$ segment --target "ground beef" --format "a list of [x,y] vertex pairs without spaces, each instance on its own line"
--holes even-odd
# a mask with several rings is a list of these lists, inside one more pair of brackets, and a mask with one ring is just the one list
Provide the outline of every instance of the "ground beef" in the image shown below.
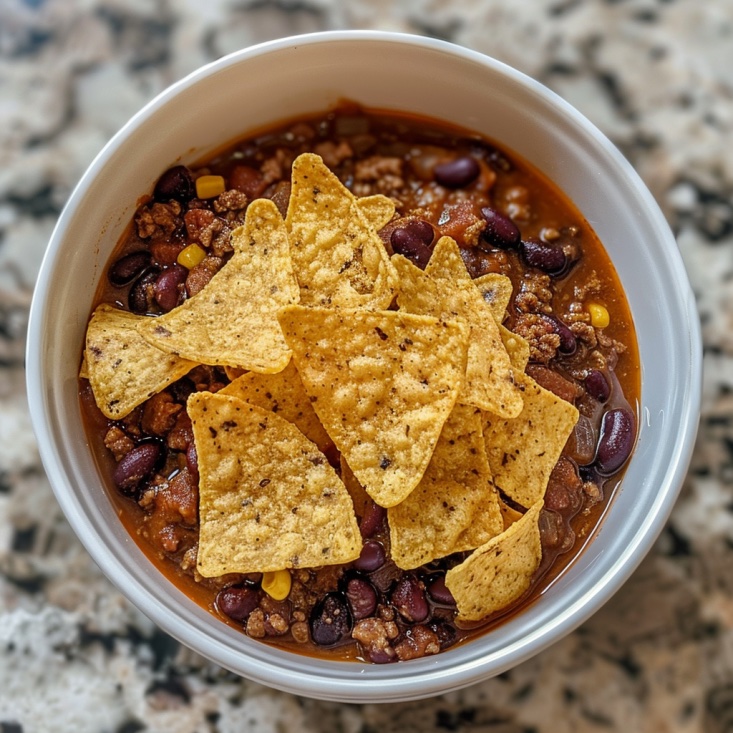
[[214,237],[221,232],[224,225],[223,221],[215,216],[213,212],[207,209],[190,209],[184,216],[185,225],[189,239],[198,243],[206,248],[210,247]]
[[238,212],[244,210],[247,206],[248,202],[248,198],[246,194],[236,189],[230,189],[221,194],[214,200],[213,205],[214,210],[218,213],[230,212],[231,211]]
[[174,424],[166,439],[167,447],[172,450],[185,451],[193,440],[193,433],[191,420],[185,410],[178,413]]
[[353,190],[356,196],[371,195],[377,193],[381,193],[385,195],[393,195],[405,186],[402,169],[403,163],[401,158],[374,155],[356,163],[354,171],[354,183]]
[[209,255],[198,264],[191,268],[186,279],[186,289],[188,297],[192,297],[203,289],[213,276],[223,266],[223,259],[220,257]]
[[104,439],[104,443],[107,449],[111,451],[116,461],[120,461],[135,445],[134,441],[120,428],[116,426],[113,426],[108,429]]
[[274,155],[268,158],[262,163],[261,170],[264,183],[268,185],[270,184],[290,177],[290,172],[294,156],[292,151],[280,148],[275,151]]
[[543,364],[549,363],[556,355],[561,342],[560,337],[555,331],[551,322],[540,315],[533,313],[520,314],[515,321],[513,331],[527,340],[530,348],[530,360]]
[[576,383],[565,378],[556,371],[540,364],[529,364],[526,369],[526,373],[536,381],[541,386],[553,393],[562,399],[572,403],[579,397],[584,394],[584,390]]
[[429,655],[436,654],[440,651],[440,643],[437,634],[425,625],[417,625],[407,630],[404,637],[394,647],[398,658],[402,661],[418,658]]
[[552,313],[552,300],[551,279],[549,275],[533,272],[527,272],[522,279],[519,291],[516,296],[515,301],[515,306],[520,313],[541,313],[548,314]]
[[183,222],[180,216],[181,212],[181,204],[173,200],[168,203],[161,203],[157,202],[143,206],[138,212],[135,218],[135,222],[138,236],[142,239],[156,239],[169,237],[182,228]]
[[314,151],[316,154],[320,155],[326,165],[332,169],[340,165],[343,161],[353,157],[354,153],[350,145],[344,141],[335,142],[331,141],[325,141],[315,146]]
[[352,632],[352,637],[361,644],[366,655],[373,661],[388,661],[396,657],[396,653],[390,643],[387,633],[385,622],[377,618],[372,617],[361,620],[356,623]]
[[182,409],[182,405],[174,401],[172,396],[167,392],[162,392],[153,396],[145,404],[141,424],[143,431],[149,435],[153,435],[162,437],[168,434],[175,424],[177,415]]
[[263,638],[266,636],[265,621],[265,614],[260,608],[256,608],[248,617],[245,629],[247,635],[253,638]]

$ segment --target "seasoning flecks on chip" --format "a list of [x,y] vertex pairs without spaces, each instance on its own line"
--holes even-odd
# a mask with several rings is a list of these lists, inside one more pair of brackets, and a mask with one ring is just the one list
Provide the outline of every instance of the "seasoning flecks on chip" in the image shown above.
[[88,378],[98,407],[107,418],[119,419],[129,414],[133,409],[183,376],[194,367],[196,363],[165,352],[147,342],[137,331],[138,324],[147,318],[103,304],[96,308],[87,328],[84,358],[82,365],[83,375]]
[[[424,272],[400,254],[392,257],[400,278],[398,300],[399,309],[412,313],[435,316],[443,319],[460,318],[469,325],[470,335],[466,377],[459,401],[505,417],[515,417],[523,409],[521,392],[515,383],[512,365],[502,341],[498,326],[490,309],[468,276],[455,243],[451,238],[443,237],[437,243],[430,260],[437,263],[430,272],[437,273],[444,265],[450,275],[445,277]],[[455,276],[452,271],[462,267],[465,278]]]
[[485,412],[484,435],[488,458],[496,486],[513,501],[524,507],[529,507],[544,496],[549,477],[579,417],[577,408],[539,385],[526,374],[519,374],[518,379],[524,390],[524,406],[520,415],[512,419],[504,419]]
[[323,454],[295,426],[272,412],[229,395],[200,392],[189,396],[187,408],[192,421],[194,438],[198,458],[200,531],[197,564],[198,572],[205,577],[216,577],[229,573],[267,572],[289,568],[312,567],[350,562],[359,556],[362,543],[351,499],[343,484]]
[[248,372],[238,377],[217,393],[227,394],[276,413],[294,425],[323,452],[333,447],[333,442],[327,434],[313,408],[295,366],[291,361],[283,371],[273,374],[261,374],[254,372]]
[[419,482],[429,462],[445,421],[453,408],[462,385],[467,352],[468,330],[464,324],[395,311],[376,311],[289,306],[280,311],[280,322],[297,368],[314,408],[326,430],[368,494],[381,506],[391,507],[405,499]]
[[391,556],[397,566],[403,569],[412,569],[453,553],[474,549],[502,531],[504,526],[497,492],[492,482],[483,439],[481,411],[472,406],[457,404],[446,421],[429,464],[418,486],[404,501],[388,510]]
[[459,621],[479,621],[519,600],[530,587],[532,578],[540,564],[542,551],[538,519],[543,503],[540,499],[519,520],[513,523],[504,531],[477,549],[464,561],[446,573],[445,583],[456,601]]
[[[375,229],[362,212],[356,198],[325,165],[320,157],[314,154],[306,153],[297,157],[292,166],[292,188],[286,220],[295,272],[301,291],[300,302],[305,305],[379,309],[388,307],[394,296],[397,280],[395,271]],[[386,208],[380,200],[379,208],[384,210],[378,217],[386,216]]]
[[151,343],[164,350],[211,365],[226,365],[266,373],[278,372],[287,365],[290,355],[275,314],[281,306],[298,302],[299,290],[292,268],[288,239],[283,220],[274,203],[265,199],[257,199],[248,206],[244,225],[232,233],[233,256],[200,292],[161,317],[146,319],[140,326],[140,333]]
[[511,280],[507,276],[496,273],[488,273],[473,279],[473,283],[478,289],[483,299],[491,310],[498,324],[502,324],[511,299],[513,288]]

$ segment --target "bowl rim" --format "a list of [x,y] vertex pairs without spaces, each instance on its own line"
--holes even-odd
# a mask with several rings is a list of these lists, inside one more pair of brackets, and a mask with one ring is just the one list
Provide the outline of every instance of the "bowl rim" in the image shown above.
[[[695,303],[684,266],[664,216],[640,177],[619,151],[587,118],[551,90],[522,72],[484,54],[445,41],[408,34],[377,31],[327,31],[277,39],[236,51],[197,69],[158,94],[139,111],[110,139],[86,170],[61,213],[42,262],[30,310],[26,356],[26,378],[31,419],[39,447],[40,456],[60,506],[82,543],[103,572],[137,608],[172,636],[204,656],[248,678],[282,690],[319,699],[354,702],[390,702],[426,697],[460,688],[509,669],[550,646],[588,619],[616,592],[641,562],[662,530],[677,497],[692,454],[699,419],[702,377],[701,333]],[[403,664],[380,667],[348,663],[348,676],[344,662],[318,660],[287,652],[279,652],[256,641],[268,654],[250,656],[228,646],[222,639],[207,638],[203,645],[192,638],[190,622],[169,614],[141,587],[139,580],[118,577],[120,562],[96,534],[65,475],[47,413],[46,370],[39,355],[42,348],[46,314],[51,305],[48,299],[49,285],[67,228],[97,175],[127,136],[161,107],[184,90],[218,72],[256,56],[299,46],[346,41],[353,42],[369,41],[416,46],[459,57],[494,70],[543,98],[593,137],[594,142],[634,188],[649,219],[666,240],[681,309],[686,312],[689,329],[690,368],[683,392],[686,408],[674,458],[668,466],[653,505],[654,510],[641,521],[634,536],[605,575],[560,614],[513,645],[503,648],[500,659],[473,657],[446,668],[441,661],[453,656],[451,650],[410,664],[409,673]]]

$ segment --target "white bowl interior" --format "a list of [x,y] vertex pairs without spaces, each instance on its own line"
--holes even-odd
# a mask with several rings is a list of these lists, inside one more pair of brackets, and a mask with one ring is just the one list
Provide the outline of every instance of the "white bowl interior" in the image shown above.
[[[43,460],[63,510],[100,567],[136,605],[173,636],[232,670],[275,687],[319,698],[346,701],[395,701],[445,692],[500,672],[538,652],[582,622],[617,590],[645,554],[669,514],[689,461],[699,413],[700,337],[694,301],[673,237],[651,195],[616,149],[583,117],[543,87],[496,61],[441,42],[389,34],[360,32],[320,34],[273,42],[239,52],[195,73],[160,96],[130,121],[93,163],[62,213],[42,267],[32,309],[28,348],[28,377],[31,408]],[[627,293],[637,330],[642,365],[642,422],[638,443],[623,484],[593,541],[536,603],[489,634],[465,646],[407,664],[378,666],[329,662],[290,654],[253,641],[210,616],[158,573],[122,527],[102,489],[82,425],[76,388],[80,349],[95,290],[106,263],[141,194],[149,190],[159,174],[175,161],[189,162],[254,128],[328,107],[344,97],[378,108],[405,110],[450,121],[481,133],[522,155],[555,181],[573,200],[604,242]]]

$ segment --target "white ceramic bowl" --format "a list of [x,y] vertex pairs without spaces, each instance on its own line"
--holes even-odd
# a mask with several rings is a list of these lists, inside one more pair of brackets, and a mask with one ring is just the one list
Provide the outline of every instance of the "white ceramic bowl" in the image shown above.
[[[645,555],[668,518],[688,465],[698,421],[701,373],[701,343],[694,300],[673,236],[651,195],[618,150],[578,112],[540,84],[493,59],[437,40],[377,32],[333,32],[285,39],[245,49],[198,70],[157,97],[124,126],[89,167],[59,219],[39,274],[28,334],[27,375],[31,411],[44,465],[66,516],[96,562],[125,595],[164,630],[201,654],[240,674],[276,688],[318,698],[353,702],[406,700],[450,691],[502,672],[544,649],[587,619],[622,585]],[[255,128],[304,113],[322,110],[345,97],[371,107],[404,110],[445,120],[478,131],[531,161],[571,197],[605,243],[627,293],[637,331],[642,365],[641,422],[637,446],[624,481],[592,542],[537,602],[490,633],[456,649],[411,662],[382,666],[324,661],[282,651],[250,639],[210,615],[159,574],[123,528],[102,488],[82,424],[76,384],[80,349],[95,291],[109,257],[141,194],[150,190],[158,175],[177,159],[187,163]]]

